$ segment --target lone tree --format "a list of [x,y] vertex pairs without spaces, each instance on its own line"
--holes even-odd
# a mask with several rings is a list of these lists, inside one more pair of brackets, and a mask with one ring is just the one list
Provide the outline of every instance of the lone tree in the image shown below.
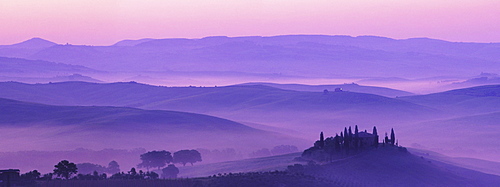
[[182,150],[175,152],[173,158],[174,163],[182,163],[184,167],[186,164],[187,163],[191,163],[192,166],[193,164],[193,163],[202,161],[201,155],[198,151],[194,150]]
[[163,168],[162,171],[163,172],[162,175],[163,178],[177,178],[178,172],[179,174],[179,169],[172,164],[171,164],[169,165],[168,166],[168,167]]
[[391,132],[390,139],[392,145],[396,144],[395,143],[395,136],[393,128],[391,128]]
[[108,165],[107,169],[106,167],[106,172],[110,174],[114,174],[120,172],[120,169],[118,163],[115,161],[111,161]]
[[159,169],[162,167],[164,167],[167,163],[171,163],[173,160],[171,153],[167,151],[163,150],[164,151],[151,151],[140,155],[140,159],[142,160],[142,163],[138,164],[139,169],[140,168],[146,168],[149,172],[149,168],[156,167]]
[[63,160],[58,163],[58,164],[53,167],[55,167],[54,172],[58,177],[64,177],[65,179],[69,179],[72,174],[76,174],[77,172],[77,168],[76,164],[70,162],[66,160]]
[[323,148],[325,144],[324,141],[324,136],[322,131],[320,134],[319,147],[322,148]]

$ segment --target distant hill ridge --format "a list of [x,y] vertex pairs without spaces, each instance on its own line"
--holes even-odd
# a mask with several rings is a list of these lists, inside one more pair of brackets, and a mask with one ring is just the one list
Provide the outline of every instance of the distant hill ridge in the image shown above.
[[5,98],[50,104],[65,105],[89,105],[128,106],[149,109],[163,109],[195,112],[243,110],[249,109],[254,110],[296,110],[327,111],[344,110],[352,108],[377,107],[389,110],[398,108],[402,110],[420,110],[429,112],[433,110],[407,102],[371,94],[348,92],[340,92],[320,93],[285,90],[263,85],[240,85],[220,87],[159,87],[131,82],[125,83],[110,83],[102,84],[79,82],[67,82],[47,84],[28,84],[9,82],[0,83],[0,87],[3,91],[0,96]]
[[[36,37],[22,42],[10,45],[10,48],[11,47],[18,48],[45,48],[57,45],[56,43],[40,38]],[[3,45],[4,47],[9,46],[9,45]],[[1,45],[0,47],[2,47]]]
[[245,83],[241,85],[264,85],[282,89],[301,91],[323,92],[324,90],[333,91],[338,88],[344,90],[342,91],[347,91],[365,93],[373,94],[388,97],[406,96],[413,95],[413,93],[408,92],[394,89],[381,87],[371,86],[365,86],[354,83],[348,84],[322,85],[315,85],[293,84],[281,84],[261,82],[253,82],[249,83]]
[[[270,74],[274,73],[290,76],[317,77],[387,77],[420,78],[438,76],[461,76],[498,68],[498,64],[500,43],[470,43],[450,42],[425,38],[405,39],[401,40],[372,36],[360,36],[356,37],[346,36],[311,35],[285,35],[264,37],[259,36],[237,37],[209,37],[198,39],[172,38],[168,39],[151,39],[125,40],[110,46],[54,45],[34,50],[23,50],[12,45],[1,46],[0,56],[37,59],[83,66],[106,71],[219,71]],[[234,65],[228,66],[228,62]]]
[[257,132],[257,130],[229,120],[206,115],[174,111],[144,110],[132,108],[100,106],[55,106],[24,102],[0,98],[1,113],[0,114],[0,123],[2,126],[9,125],[34,125],[38,124],[59,125],[78,125],[91,126],[95,128],[111,128],[119,131],[127,129],[140,129],[147,131],[147,126],[164,126],[171,131],[207,131],[205,130],[217,131]]

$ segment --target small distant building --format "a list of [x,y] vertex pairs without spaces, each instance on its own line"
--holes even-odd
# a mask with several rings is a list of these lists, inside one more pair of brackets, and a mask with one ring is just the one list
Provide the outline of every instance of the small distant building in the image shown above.
[[343,89],[339,87],[340,88],[335,88],[335,90],[333,91],[338,92],[343,92]]
[[0,186],[5,187],[9,187],[18,182],[19,182],[20,178],[20,170],[18,169],[9,169],[5,170],[0,170]]
[[377,135],[372,134],[367,132],[368,131],[363,131],[358,133],[360,143],[362,147],[374,146],[375,143],[378,139]]

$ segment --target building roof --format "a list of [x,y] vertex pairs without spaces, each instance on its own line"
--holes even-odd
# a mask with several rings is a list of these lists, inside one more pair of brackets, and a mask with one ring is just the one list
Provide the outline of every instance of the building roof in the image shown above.
[[358,135],[360,137],[374,137],[376,136],[367,132],[361,131],[363,132],[359,132]]

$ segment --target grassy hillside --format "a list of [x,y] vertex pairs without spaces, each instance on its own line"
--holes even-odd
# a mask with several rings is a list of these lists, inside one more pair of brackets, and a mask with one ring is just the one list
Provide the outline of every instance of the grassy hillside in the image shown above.
[[462,115],[463,114],[475,114],[495,112],[500,111],[499,104],[500,106],[500,85],[485,85],[487,86],[482,86],[466,88],[431,94],[425,95],[412,96],[402,97],[398,99],[431,107],[438,108],[444,111],[450,111],[450,112]]
[[341,179],[353,181],[357,181],[364,186],[493,186],[500,182],[500,176],[486,174],[431,160],[415,156],[410,153],[394,147],[381,147],[349,158],[336,161],[305,172],[314,176],[332,179]]
[[173,111],[147,110],[131,108],[117,107],[87,106],[57,106],[23,102],[6,99],[0,99],[0,136],[7,139],[1,143],[4,151],[33,150],[66,150],[81,147],[93,149],[118,148],[123,149],[131,149],[141,147],[148,149],[161,149],[212,148],[236,148],[240,151],[248,151],[265,147],[270,147],[283,144],[294,144],[300,146],[304,144],[302,140],[281,134],[255,129],[233,121],[206,115]]
[[288,165],[292,165],[299,162],[292,161],[297,157],[300,157],[301,153],[294,153],[290,154],[268,157],[247,159],[243,160],[225,162],[208,164],[199,165],[191,166],[179,166],[180,174],[179,172],[179,177],[203,177],[207,176],[227,173],[250,172],[261,172],[279,170],[285,170]]
[[148,130],[146,127],[155,125],[164,126],[173,132],[178,131],[228,131],[251,132],[259,131],[235,122],[220,118],[205,115],[190,113],[170,111],[150,110],[144,110],[132,108],[115,107],[79,106],[55,106],[23,102],[6,99],[0,99],[0,123],[4,125],[34,125],[38,124],[57,125],[76,125],[91,126],[94,128],[106,128],[119,127],[115,130],[136,129]]
[[26,101],[57,105],[112,106],[129,107],[158,110],[170,110],[199,113],[217,116],[245,123],[255,123],[290,129],[301,133],[292,135],[306,137],[316,136],[317,132],[330,128],[339,128],[361,124],[375,124],[389,127],[393,124],[411,124],[416,121],[431,119],[441,116],[440,111],[427,107],[396,99],[371,94],[350,92],[309,92],[286,90],[260,85],[245,85],[218,87],[160,87],[131,82],[125,83],[112,83],[104,84],[77,82],[67,82],[47,84],[27,84],[10,82],[0,83],[0,97]]
[[[395,147],[381,147],[346,158],[338,160],[322,165],[311,165],[305,166],[304,173],[322,179],[334,182],[340,186],[350,185],[359,186],[494,186],[500,182],[500,176],[487,174],[472,170],[459,167],[449,163],[445,163],[428,157],[422,157],[414,155],[402,149]],[[193,166],[180,167],[180,176],[188,177],[208,175],[214,175],[232,173],[245,171],[269,171],[286,169],[286,165],[292,165],[298,163],[293,161],[294,158],[300,156],[300,153],[262,158]],[[300,163],[306,165],[306,163]]]
[[413,154],[417,156],[426,158],[449,164],[454,165],[461,167],[486,173],[500,176],[500,163],[496,162],[478,159],[463,157],[452,157],[448,156],[432,151],[420,149],[412,148],[407,149]]
[[68,82],[48,84],[26,84],[10,82],[0,83],[1,92],[0,97],[48,104],[69,105],[129,106],[150,109],[161,109],[213,114],[219,111],[223,116],[225,112],[231,112],[243,110],[250,113],[254,111],[296,111],[319,112],[344,111],[351,113],[377,111],[382,117],[384,112],[396,114],[400,116],[417,116],[423,114],[433,114],[437,112],[430,108],[403,101],[371,94],[348,92],[330,92],[326,94],[319,92],[304,92],[278,89],[272,87],[257,85],[216,87],[162,87],[133,83],[117,83],[101,84],[78,82]]
[[500,144],[497,140],[500,135],[500,126],[497,124],[500,119],[500,112],[496,112],[487,114],[473,115],[460,117],[429,121],[416,124],[403,133],[403,136],[424,137],[414,141],[413,143],[424,147],[430,149],[453,156],[472,157],[495,161],[498,161],[498,155]]

